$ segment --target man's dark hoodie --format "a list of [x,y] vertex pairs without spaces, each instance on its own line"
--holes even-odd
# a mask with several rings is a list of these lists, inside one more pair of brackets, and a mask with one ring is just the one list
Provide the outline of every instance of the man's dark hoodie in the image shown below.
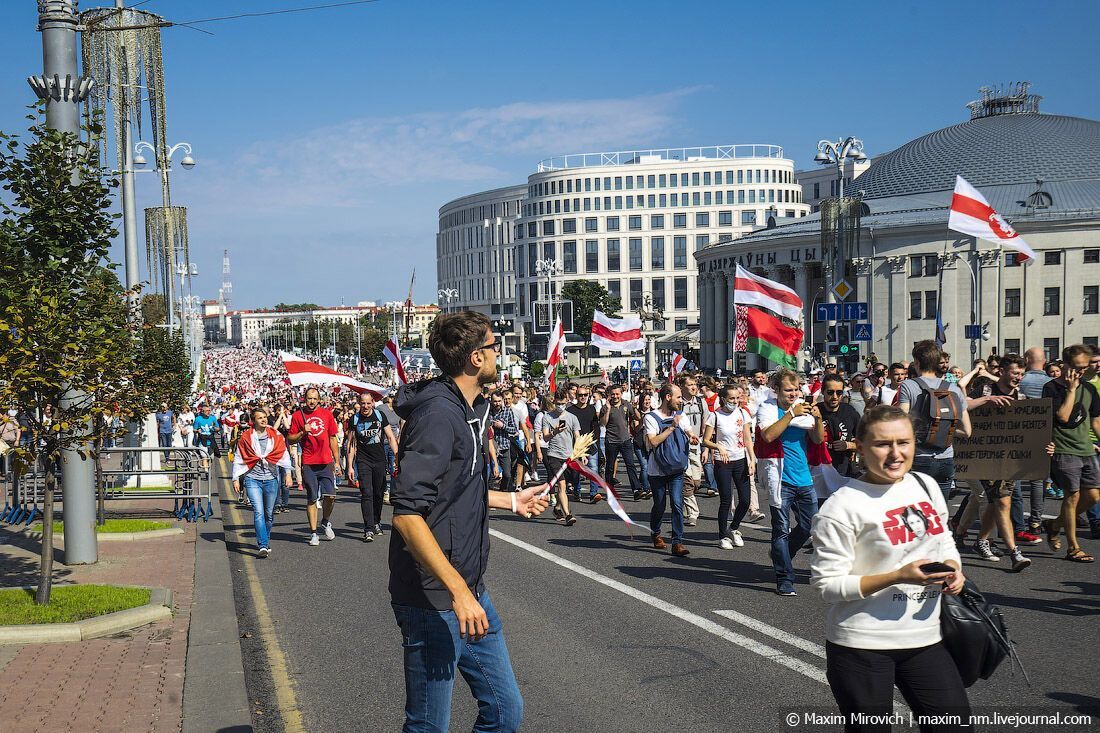
[[[463,578],[475,596],[480,596],[489,553],[486,425],[489,403],[479,395],[471,408],[453,380],[445,376],[404,386],[397,394],[393,408],[404,421],[398,452],[399,471],[390,494],[394,516],[417,514],[424,518],[443,553]],[[389,546],[390,592],[393,603],[440,610],[452,610],[451,595],[444,585],[416,561],[400,533],[394,531]]]

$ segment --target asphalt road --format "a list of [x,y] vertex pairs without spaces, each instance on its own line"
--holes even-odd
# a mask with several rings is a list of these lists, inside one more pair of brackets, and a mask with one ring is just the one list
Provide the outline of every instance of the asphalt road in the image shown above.
[[[700,525],[687,531],[687,559],[652,549],[644,532],[633,537],[605,505],[576,505],[577,524],[569,529],[547,517],[527,522],[496,511],[491,514],[492,552],[487,584],[504,627],[525,704],[525,731],[772,731],[785,729],[788,714],[836,712],[824,675],[824,606],[807,585],[808,554],[798,556],[798,597],[778,598],[768,557],[768,528],[745,527],[746,547],[723,552],[715,542],[717,498],[703,499]],[[255,558],[250,516],[226,520],[241,630],[259,628],[253,595],[245,581],[250,563],[272,621],[270,631],[283,655],[303,727],[308,731],[401,730],[403,701],[401,642],[386,592],[388,531],[386,537],[364,545],[356,491],[345,488],[334,514],[337,540],[309,548],[301,493],[294,492],[295,510],[276,517],[271,559]],[[993,677],[970,688],[975,713],[1092,714],[1093,726],[1027,725],[1021,730],[1100,730],[1097,651],[1100,640],[1098,566],[1066,563],[1042,545],[1028,549],[1035,564],[1020,575],[1010,573],[1007,562],[988,564],[964,553],[967,573],[1002,609],[1031,679],[1031,687],[1006,662]],[[258,632],[242,641],[254,722],[258,731],[284,729],[268,653]],[[477,709],[461,679],[456,682],[451,730],[469,730]],[[649,505],[627,501],[627,510],[644,523]],[[840,730],[801,718],[796,729]],[[1082,538],[1084,549],[1100,554],[1100,542]],[[985,725],[982,730],[1017,730],[1010,726]]]

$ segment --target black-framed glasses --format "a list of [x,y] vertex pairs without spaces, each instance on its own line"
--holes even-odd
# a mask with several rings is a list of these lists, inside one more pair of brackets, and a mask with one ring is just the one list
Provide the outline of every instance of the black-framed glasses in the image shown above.
[[502,342],[496,341],[490,344],[485,344],[474,351],[482,351],[487,349],[491,349],[497,354],[501,353]]
[[825,390],[824,393],[830,395],[843,395],[844,391],[845,390]]

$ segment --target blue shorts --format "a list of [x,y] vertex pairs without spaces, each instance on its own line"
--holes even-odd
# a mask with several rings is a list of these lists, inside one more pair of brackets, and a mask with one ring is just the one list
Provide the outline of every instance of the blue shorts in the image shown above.
[[320,496],[336,496],[336,484],[331,464],[302,464],[302,477],[307,496],[307,502],[312,503],[317,501]]

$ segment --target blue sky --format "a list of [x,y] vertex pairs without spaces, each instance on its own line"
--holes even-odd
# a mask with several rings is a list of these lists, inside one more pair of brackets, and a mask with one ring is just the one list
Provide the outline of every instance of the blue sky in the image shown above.
[[[980,85],[1030,79],[1048,112],[1100,119],[1095,31],[1100,25],[1100,3],[1090,2],[787,2],[783,3],[560,0],[552,2],[381,0],[367,5],[203,25],[214,37],[181,27],[164,30],[170,142],[191,142],[199,167],[173,173],[173,203],[188,206],[192,254],[201,271],[197,283],[203,297],[217,296],[223,248],[231,250],[236,307],[259,307],[280,301],[332,303],[404,298],[412,268],[417,267],[416,300],[434,301],[437,212],[442,203],[465,194],[525,181],[541,158],[569,152],[742,143],[779,143],[800,167],[808,167],[820,137],[862,136],[871,155],[886,152],[921,134],[965,120]],[[0,130],[19,131],[32,94],[23,77],[42,70],[34,0],[1,0],[0,11]],[[149,0],[142,8],[177,21],[316,4],[327,0]],[[160,201],[154,177],[137,176],[142,206]],[[82,9],[113,3],[80,2]]]

